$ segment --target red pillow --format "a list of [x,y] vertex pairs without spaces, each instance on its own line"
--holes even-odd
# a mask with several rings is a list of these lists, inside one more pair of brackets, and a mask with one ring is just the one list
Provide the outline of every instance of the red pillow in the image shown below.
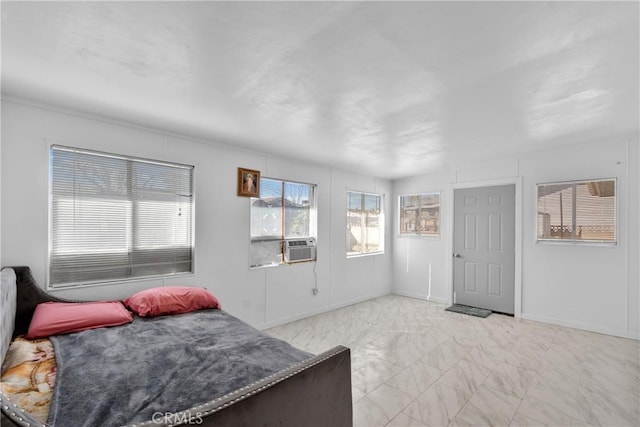
[[180,286],[170,286],[166,287],[160,287],[143,290],[124,300],[124,304],[139,315],[141,317],[148,317],[171,314],[179,314],[207,308],[221,308],[219,303],[216,297],[204,288]]
[[116,326],[131,322],[134,316],[125,308],[121,302],[108,302],[71,303],[49,302],[38,304],[33,315],[26,338],[30,339],[43,338],[48,336],[68,333],[109,326]]

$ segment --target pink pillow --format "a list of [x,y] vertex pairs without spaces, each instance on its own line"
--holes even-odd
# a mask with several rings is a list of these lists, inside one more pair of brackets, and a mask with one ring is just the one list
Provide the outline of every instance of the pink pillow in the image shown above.
[[71,303],[49,302],[38,304],[33,315],[26,338],[30,339],[43,338],[48,336],[68,333],[103,327],[120,325],[131,322],[133,318],[132,314],[119,302],[108,302]]
[[166,287],[160,287],[143,290],[124,300],[124,304],[139,315],[141,317],[148,317],[171,314],[179,314],[207,308],[221,308],[219,303],[216,297],[204,288],[180,286],[170,286]]

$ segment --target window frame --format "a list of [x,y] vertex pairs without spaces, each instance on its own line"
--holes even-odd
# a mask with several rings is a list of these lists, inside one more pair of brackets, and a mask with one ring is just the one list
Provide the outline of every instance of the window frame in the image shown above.
[[[397,211],[398,217],[398,238],[424,238],[432,240],[439,240],[442,232],[442,226],[441,219],[442,221],[441,210],[442,206],[441,197],[441,191],[434,191],[430,192],[424,192],[398,195],[398,207]],[[402,210],[403,212],[402,201],[404,197],[414,197],[433,196],[437,194],[438,200],[438,224],[436,233],[425,233],[418,231],[410,232],[402,230]],[[418,207],[419,212],[422,207]]]
[[[51,144],[48,148],[48,205],[47,232],[48,244],[47,249],[46,290],[59,290],[112,285],[151,280],[161,278],[169,278],[189,276],[196,274],[195,210],[196,202],[196,181],[195,166],[181,163],[143,158],[139,157],[89,149],[67,146],[59,144]],[[130,275],[122,278],[109,278],[94,280],[87,280],[57,284],[52,284],[51,264],[53,248],[53,211],[54,207],[53,180],[53,150],[58,150],[92,155],[142,163],[173,167],[190,170],[191,190],[190,201],[190,226],[188,238],[190,242],[191,257],[190,262],[190,271],[152,274],[135,276]],[[126,228],[133,234],[132,228]]]
[[[535,212],[534,219],[535,223],[534,230],[534,239],[536,244],[551,245],[557,245],[615,247],[619,244],[619,217],[618,179],[615,177],[608,177],[604,178],[600,178],[573,180],[545,182],[536,184],[534,195],[534,206]],[[613,216],[614,236],[612,241],[589,239],[577,239],[576,232],[579,226],[576,224],[577,210],[576,202],[578,197],[575,190],[577,185],[593,182],[600,182],[603,181],[613,181],[614,185],[614,212]],[[561,185],[566,185],[569,184],[573,186],[572,197],[571,216],[573,225],[571,238],[543,238],[539,237],[539,231],[540,224],[538,207],[539,193],[540,186]]]
[[[262,193],[257,197],[250,197],[249,222],[249,269],[255,269],[279,267],[285,265],[313,262],[317,261],[318,206],[317,201],[318,185],[313,183],[261,176],[260,179],[260,193],[267,187],[263,185],[262,180],[279,181],[282,185],[284,190],[286,184],[290,184],[305,185],[310,187],[310,191],[309,232],[309,236],[290,237],[286,237],[286,230],[284,226],[284,219],[286,215],[285,208],[285,203],[281,203],[281,229],[279,237],[271,236],[252,237],[252,209],[254,201],[262,199]],[[316,242],[316,256],[313,260],[297,261],[293,263],[286,262],[284,258],[285,250],[285,241],[294,239],[306,239],[313,238]],[[255,266],[252,262],[252,250],[251,245],[255,242],[280,242],[279,254],[280,260],[269,264],[257,264]],[[283,190],[282,199],[286,200],[285,192]]]
[[[346,194],[346,215],[345,240],[346,258],[355,258],[376,255],[381,255],[385,253],[385,211],[384,207],[385,201],[385,194],[381,193],[368,192],[359,190],[347,189]],[[379,198],[380,211],[378,221],[378,232],[380,241],[379,244],[379,250],[368,252],[350,252],[349,249],[350,230],[349,225],[349,207],[350,193],[357,193],[361,195],[362,199],[361,206],[364,211],[364,197],[368,195],[371,196],[375,196]]]

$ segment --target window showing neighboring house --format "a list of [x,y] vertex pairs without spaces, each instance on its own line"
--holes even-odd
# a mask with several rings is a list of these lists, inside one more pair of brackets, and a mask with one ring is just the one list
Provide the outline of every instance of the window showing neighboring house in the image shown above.
[[251,198],[250,231],[250,266],[255,267],[279,265],[285,263],[285,242],[290,239],[316,238],[317,218],[315,202],[316,185],[268,178],[260,178],[260,198]]
[[352,191],[347,191],[347,256],[353,256],[369,254],[384,253],[383,239],[384,233],[383,200],[383,196],[379,194],[368,193]]
[[423,194],[404,195],[399,197],[399,203],[400,235],[413,235],[438,237],[440,234],[440,193],[421,193]]
[[617,238],[616,223],[616,178],[585,181],[561,182],[542,184],[537,185],[537,241],[543,241],[585,242],[598,243],[616,243]]
[[127,280],[137,278],[193,272],[193,166],[162,162],[53,145],[50,150],[50,219],[49,288],[55,288]]

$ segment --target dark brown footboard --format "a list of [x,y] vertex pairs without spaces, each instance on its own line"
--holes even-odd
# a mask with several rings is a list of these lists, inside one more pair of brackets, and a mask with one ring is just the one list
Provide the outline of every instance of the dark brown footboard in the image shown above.
[[[177,425],[251,427],[259,426],[300,427],[345,427],[352,426],[352,403],[350,349],[338,346],[311,359],[302,364],[276,374],[207,404],[177,413],[157,414],[154,419],[135,426],[160,426]],[[41,424],[15,407],[2,396],[2,403],[8,407],[3,409],[2,426],[36,426]]]
[[327,427],[352,426],[351,370],[350,351],[347,347],[338,346],[309,360],[305,363],[279,373],[241,389],[207,404],[174,414],[167,414],[165,419],[156,419],[137,426],[168,425],[187,425],[247,427],[262,426],[303,427],[310,426]]

